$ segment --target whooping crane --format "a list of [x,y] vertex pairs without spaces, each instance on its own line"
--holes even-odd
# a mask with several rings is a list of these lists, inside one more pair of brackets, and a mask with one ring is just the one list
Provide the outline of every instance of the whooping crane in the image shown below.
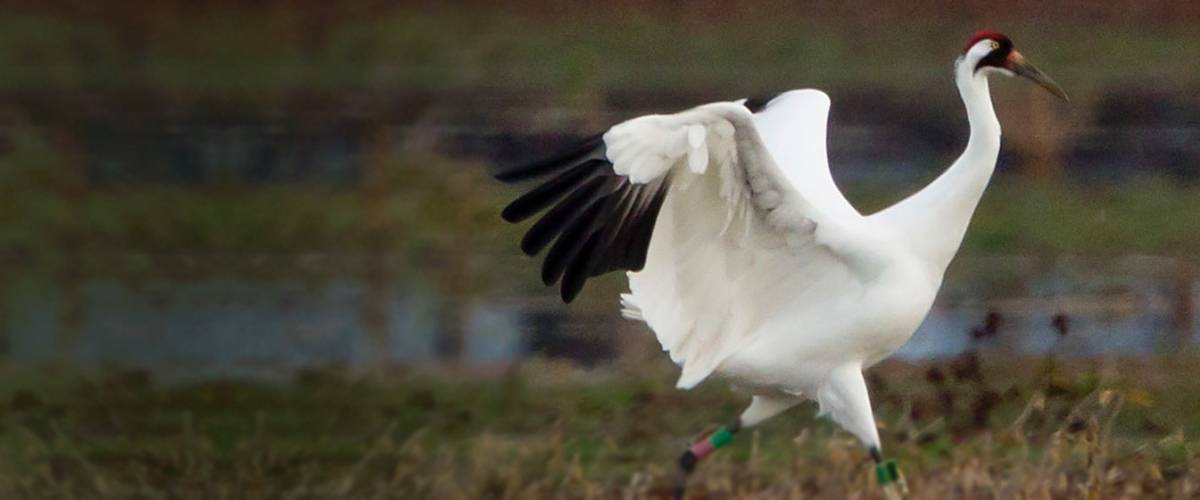
[[694,466],[739,431],[758,424],[808,399],[865,445],[876,464],[877,476],[891,497],[903,487],[894,463],[884,458],[862,371],[890,355],[909,339],[927,314],[995,167],[1002,132],[990,98],[988,76],[996,74],[1025,76],[1064,100],[1065,92],[1019,53],[1006,35],[984,31],[973,35],[955,62],[954,74],[971,129],[964,153],[930,185],[886,210],[863,216],[844,198],[831,177],[826,154],[826,125],[831,99],[818,89],[796,90],[765,98],[707,104],[674,114],[642,116],[625,121],[553,158],[495,173],[505,183],[549,177],[505,208],[502,217],[515,224],[549,208],[524,235],[520,248],[532,257],[554,242],[543,263],[542,280],[549,286],[561,281],[561,299],[570,303],[589,278],[615,270],[627,270],[630,292],[621,296],[622,315],[647,324],[682,372],[676,386],[687,390],[714,374],[753,396],[751,404],[734,422],[692,445],[680,458],[679,497]]

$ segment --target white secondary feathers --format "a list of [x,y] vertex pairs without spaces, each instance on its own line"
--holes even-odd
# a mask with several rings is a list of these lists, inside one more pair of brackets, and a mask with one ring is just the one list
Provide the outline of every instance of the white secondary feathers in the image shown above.
[[860,214],[845,198],[835,184],[830,172],[826,148],[827,124],[831,103],[830,98],[823,92],[813,89],[802,89],[784,93],[770,101],[770,105],[754,115],[754,122],[763,143],[790,184],[812,204],[829,217],[851,222],[861,218]]
[[[638,184],[672,174],[670,189],[651,241],[646,266],[642,271],[629,273],[631,292],[622,296],[623,315],[648,323],[674,361],[684,367],[678,385],[689,388],[707,377],[725,358],[750,341],[781,304],[823,284],[845,288],[858,281],[849,261],[832,248],[857,248],[852,231],[811,204],[777,165],[755,125],[756,117],[738,103],[714,103],[672,115],[653,115],[636,118],[612,127],[603,137],[615,172]],[[789,159],[800,161],[799,155],[824,152],[823,148],[789,149]],[[826,168],[823,158],[815,167]]]
[[[739,209],[741,203],[748,201],[764,211],[763,218],[777,229],[786,230],[808,227],[823,217],[820,210],[808,202],[778,166],[755,125],[755,117],[738,103],[714,103],[672,115],[649,115],[633,119],[614,126],[603,136],[609,158],[617,174],[627,176],[631,182],[643,184],[666,175],[672,168],[685,163],[690,173],[704,175],[712,163],[721,168],[720,197],[729,203],[729,210]],[[809,148],[801,153],[823,153],[824,147],[817,149]],[[778,213],[771,213],[785,203],[784,196],[790,204]],[[814,165],[827,170],[826,162],[822,160]],[[691,180],[683,180],[682,184],[691,184]]]
[[697,124],[688,127],[687,131],[688,149],[687,154],[689,170],[696,174],[702,174],[706,171],[708,164],[708,148],[706,139],[707,133],[707,129],[702,125]]

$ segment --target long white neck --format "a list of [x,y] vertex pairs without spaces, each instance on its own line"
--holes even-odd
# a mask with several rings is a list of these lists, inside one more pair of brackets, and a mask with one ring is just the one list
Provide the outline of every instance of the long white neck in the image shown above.
[[873,216],[914,248],[914,252],[942,272],[949,264],[960,246],[973,213],[994,170],[1000,146],[1001,129],[992,104],[987,78],[984,74],[976,74],[971,64],[956,64],[955,73],[957,85],[966,108],[970,129],[970,136],[964,152],[945,172],[925,188],[897,204]]

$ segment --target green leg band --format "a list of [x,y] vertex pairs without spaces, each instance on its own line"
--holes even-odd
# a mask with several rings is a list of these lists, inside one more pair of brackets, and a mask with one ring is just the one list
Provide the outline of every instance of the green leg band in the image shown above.
[[878,480],[881,485],[885,485],[899,480],[900,478],[897,465],[894,460],[887,460],[876,465],[876,475]]
[[710,436],[709,441],[714,448],[720,448],[730,443],[733,439],[733,435],[726,427],[722,427]]

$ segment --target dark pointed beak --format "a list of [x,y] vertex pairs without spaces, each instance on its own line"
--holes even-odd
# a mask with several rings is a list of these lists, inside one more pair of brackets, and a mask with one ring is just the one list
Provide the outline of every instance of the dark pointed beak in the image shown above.
[[1063,89],[1047,75],[1026,60],[1022,54],[1013,49],[1005,62],[1005,67],[1014,73],[1029,79],[1036,83],[1058,97],[1069,102],[1069,98]]

